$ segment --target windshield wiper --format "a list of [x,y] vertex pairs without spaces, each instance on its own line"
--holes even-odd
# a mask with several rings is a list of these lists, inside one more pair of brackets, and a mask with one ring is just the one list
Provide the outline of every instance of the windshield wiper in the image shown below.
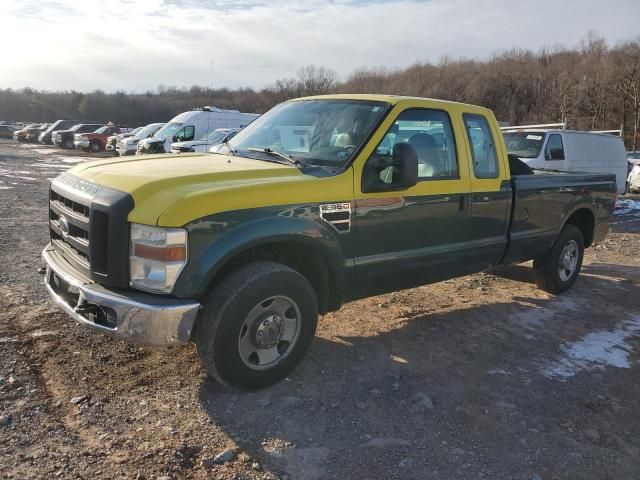
[[[286,163],[297,167],[301,167],[301,163],[297,160],[293,159],[290,155],[284,154],[267,147],[263,148],[256,148],[252,147],[247,149],[249,151],[259,152],[268,154],[272,156],[280,158],[286,161]],[[283,162],[278,162],[281,163]]]

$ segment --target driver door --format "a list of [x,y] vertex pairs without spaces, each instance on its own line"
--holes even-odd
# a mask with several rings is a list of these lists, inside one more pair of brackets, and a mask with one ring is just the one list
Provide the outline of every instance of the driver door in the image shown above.
[[[464,130],[446,110],[427,108],[406,108],[386,122],[386,132],[366,162],[390,154],[394,146],[400,143],[406,143],[416,150],[418,158],[418,181],[416,185],[402,189],[385,191],[382,184],[379,192],[362,193],[361,175],[355,174],[355,239],[354,258],[357,296],[366,296],[437,281],[468,272],[465,259],[467,237],[470,221],[470,180],[464,147]],[[393,175],[384,171],[379,175],[382,183],[389,182]]]

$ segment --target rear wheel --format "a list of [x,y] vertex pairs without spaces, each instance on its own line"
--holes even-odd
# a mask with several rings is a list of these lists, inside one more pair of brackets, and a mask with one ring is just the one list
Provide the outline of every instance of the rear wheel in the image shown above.
[[584,251],[584,241],[582,233],[576,226],[568,224],[564,226],[549,254],[545,258],[534,261],[535,280],[538,287],[552,294],[559,294],[571,288],[575,282],[580,271],[583,259]]
[[62,147],[65,149],[73,149],[74,145],[72,140],[64,140],[62,144]]
[[239,268],[209,293],[200,314],[194,335],[198,353],[208,373],[222,384],[241,389],[248,390],[266,387],[282,379],[294,369],[304,356],[315,334],[318,315],[318,308],[316,294],[308,280],[301,274],[281,264],[270,262],[257,262]]

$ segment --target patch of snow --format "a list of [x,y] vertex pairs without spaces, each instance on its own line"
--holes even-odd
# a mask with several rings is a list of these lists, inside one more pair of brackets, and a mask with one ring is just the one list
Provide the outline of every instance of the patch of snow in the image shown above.
[[640,200],[628,199],[618,199],[616,203],[616,207],[614,211],[614,215],[631,215],[640,217]]
[[88,157],[81,158],[73,157],[56,157],[58,158],[62,161],[66,163],[77,163],[88,160],[95,160],[98,158]]
[[62,164],[44,163],[40,163],[38,164],[30,164],[29,166],[46,168],[67,169],[70,167],[67,165]]
[[15,187],[7,186],[0,186],[0,190],[5,190],[12,189]]
[[545,322],[553,319],[556,315],[575,311],[579,308],[575,300],[567,297],[555,297],[543,307],[532,305],[526,310],[511,316],[514,322],[520,326],[530,329],[536,330]]
[[605,330],[593,332],[574,343],[562,345],[563,357],[549,364],[543,368],[543,375],[564,381],[582,371],[589,371],[597,369],[603,369],[608,366],[620,368],[631,368],[629,357],[633,347],[626,341],[631,337],[640,336],[640,315],[618,325],[614,330]]
[[54,151],[53,149],[35,148],[34,151],[41,154],[50,154],[54,153]]

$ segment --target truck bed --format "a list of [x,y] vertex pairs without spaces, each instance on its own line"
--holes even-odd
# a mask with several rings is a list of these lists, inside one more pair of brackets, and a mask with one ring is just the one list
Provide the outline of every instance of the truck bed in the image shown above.
[[510,263],[530,259],[547,252],[564,224],[571,215],[592,215],[596,229],[592,237],[585,238],[585,247],[604,238],[608,229],[608,219],[615,205],[616,193],[615,175],[611,174],[572,173],[546,170],[535,170],[533,174],[512,176],[510,188],[512,192],[511,218],[507,250],[502,263]]

